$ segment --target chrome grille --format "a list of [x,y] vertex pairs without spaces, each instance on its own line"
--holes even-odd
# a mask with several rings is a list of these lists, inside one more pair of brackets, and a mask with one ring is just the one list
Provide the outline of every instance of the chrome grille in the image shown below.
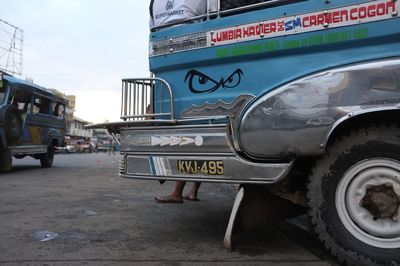
[[178,52],[185,51],[207,47],[207,37],[206,32],[201,32],[199,33],[194,33],[189,35],[171,38],[169,39],[165,39],[151,43],[150,44],[150,56],[155,56]]

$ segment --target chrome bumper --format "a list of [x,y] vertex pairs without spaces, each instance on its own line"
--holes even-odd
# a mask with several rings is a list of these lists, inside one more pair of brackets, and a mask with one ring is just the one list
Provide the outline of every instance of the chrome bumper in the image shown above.
[[[119,169],[120,176],[130,178],[156,180],[173,180],[190,181],[236,183],[267,184],[275,183],[285,177],[292,166],[292,162],[282,163],[262,163],[249,161],[236,154],[231,145],[228,127],[224,125],[184,125],[184,126],[128,128],[121,129],[121,152],[124,156]],[[217,175],[205,174],[196,162],[205,162],[203,161],[223,162],[224,170]],[[183,168],[182,159],[187,163]]]

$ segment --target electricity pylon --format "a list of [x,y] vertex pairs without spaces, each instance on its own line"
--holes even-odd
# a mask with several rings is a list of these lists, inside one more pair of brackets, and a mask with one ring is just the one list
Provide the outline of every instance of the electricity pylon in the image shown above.
[[5,21],[0,19],[0,70],[1,70],[10,74],[15,74],[22,75],[23,57],[23,30]]

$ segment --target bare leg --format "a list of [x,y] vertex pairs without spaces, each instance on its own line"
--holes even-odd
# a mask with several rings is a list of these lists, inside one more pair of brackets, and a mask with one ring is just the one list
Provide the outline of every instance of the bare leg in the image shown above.
[[194,182],[191,189],[188,194],[185,195],[185,198],[187,198],[191,200],[198,200],[198,191],[201,184],[201,182]]
[[185,186],[186,182],[181,181],[177,181],[176,183],[173,191],[170,195],[172,198],[177,199],[182,199],[182,196],[183,190]]
[[162,203],[179,203],[183,202],[182,199],[182,195],[184,187],[186,183],[186,182],[181,181],[177,181],[174,188],[173,192],[171,194],[164,196],[157,197],[155,198],[157,202]]

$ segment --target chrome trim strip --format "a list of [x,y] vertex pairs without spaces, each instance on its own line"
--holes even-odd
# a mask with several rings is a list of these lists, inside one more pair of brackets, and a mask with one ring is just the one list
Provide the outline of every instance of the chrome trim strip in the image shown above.
[[39,145],[41,146],[9,146],[12,155],[16,155],[33,154],[46,153],[47,151],[47,146],[43,145]]
[[101,123],[90,125],[85,125],[86,129],[105,128],[113,131],[115,129],[126,128],[135,126],[140,127],[138,126],[155,125],[159,125],[157,126],[164,125],[173,125],[177,124],[177,120],[138,120],[136,121],[123,121],[113,122]]
[[[125,128],[146,129],[150,129],[145,126],[153,126],[158,128],[162,127],[175,126],[174,129],[180,126],[191,127],[215,127],[215,126],[227,123],[229,120],[229,116],[214,116],[212,117],[208,117],[190,118],[179,120],[162,120],[158,119],[146,120],[124,121],[112,122],[102,123],[90,125],[86,125],[85,128],[87,129],[102,128],[106,128],[112,131],[116,129],[121,129]],[[202,123],[204,122],[208,122],[208,124],[202,125],[190,125],[197,123]]]
[[[182,153],[174,152],[162,152],[162,153],[158,151],[150,152],[140,152],[131,151],[127,152],[122,152],[120,153],[129,156],[148,156],[146,155],[153,156],[161,155],[164,156],[182,156]],[[221,157],[228,156],[232,156],[233,153],[230,152],[226,153],[221,152],[209,154],[211,153],[207,152],[208,153],[200,152],[191,152],[189,153],[185,153],[185,156],[211,156],[209,155],[216,156],[223,156]]]
[[[155,157],[149,156],[124,156],[125,167],[119,172],[120,176],[129,178],[153,180],[163,180],[211,182],[223,183],[272,184],[277,182],[284,178],[290,170],[294,162],[284,163],[255,163],[247,161],[235,156],[228,156],[224,157],[214,156],[182,156],[159,156]],[[219,176],[205,175],[200,174],[196,175],[183,174],[178,171],[178,160],[211,160],[224,162],[224,175]],[[150,160],[157,165],[152,168]]]
[[219,179],[195,178],[189,177],[182,179],[184,178],[173,178],[165,176],[159,176],[156,178],[149,177],[145,176],[131,175],[120,174],[118,175],[121,177],[134,179],[151,180],[175,181],[196,182],[218,183],[240,184],[273,184],[278,182],[283,179],[284,176],[274,181],[270,181],[264,180],[266,181],[242,180],[227,180]]
[[[227,124],[225,122],[224,124],[220,123],[221,124],[180,124],[169,126],[146,127],[134,127],[126,128],[126,130],[169,130],[167,129],[174,130],[195,129],[208,129],[212,128],[215,129],[226,128]],[[187,120],[188,121],[195,122],[200,120],[196,120],[192,119],[194,120]],[[186,120],[183,121],[179,121],[181,122],[185,122]],[[205,120],[209,120],[211,119],[207,119]]]
[[156,153],[160,154],[171,153],[183,153],[188,154],[197,153],[202,153],[206,154],[211,153],[232,153],[232,151],[227,143],[228,141],[226,137],[227,125],[223,123],[222,125],[206,126],[193,125],[189,126],[163,127],[133,128],[120,129],[121,153],[130,153],[143,154]]
[[379,112],[392,111],[399,111],[400,109],[400,103],[395,106],[386,107],[382,107],[372,108],[365,110],[354,111],[347,114],[346,116],[342,117],[335,122],[327,133],[322,143],[321,142],[321,147],[325,148],[330,138],[336,129],[345,122],[349,120],[363,115],[375,113]]

